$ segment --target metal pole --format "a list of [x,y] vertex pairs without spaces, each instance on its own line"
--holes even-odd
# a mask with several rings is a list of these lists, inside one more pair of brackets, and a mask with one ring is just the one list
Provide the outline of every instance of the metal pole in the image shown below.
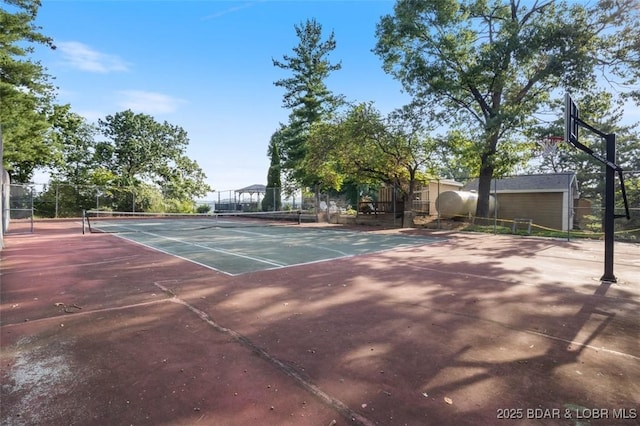
[[[435,205],[435,201],[434,203],[435,208],[436,206],[437,216],[437,229],[441,229],[440,215],[438,207]],[[437,194],[436,201],[440,195],[440,179],[438,176],[437,185]],[[429,200],[429,203],[431,203],[431,200]],[[431,207],[430,205],[429,208]]]
[[[494,223],[493,229],[494,227],[494,234],[497,234],[497,220],[498,216],[497,205],[497,180],[498,179],[494,178],[494,219],[493,223]],[[491,199],[489,196],[489,209],[491,206]]]
[[575,211],[574,201],[572,189],[572,174],[567,174],[568,181],[567,194],[567,241],[571,241],[571,232]]
[[60,185],[56,184],[55,191],[55,213],[54,217],[57,218],[58,218],[59,210],[59,186]]
[[[605,184],[605,208],[604,225],[605,251],[604,256],[605,258],[604,273],[600,280],[615,283],[617,280],[614,274],[614,249],[615,227],[615,170],[611,167],[606,167]],[[606,160],[615,164],[616,150],[616,134],[609,134],[605,136],[606,148]]]
[[[392,205],[393,223],[394,229],[396,226],[396,205],[397,199],[396,200],[397,195],[396,186],[395,182],[393,186],[392,199]],[[404,225],[404,212],[403,210],[403,215],[402,222]]]
[[328,191],[325,195],[326,211],[326,215],[327,223],[330,223],[330,214],[329,205],[330,201],[329,196],[329,194]]
[[30,228],[31,233],[33,233],[34,229],[34,197],[35,187],[30,187],[30,209],[31,213]]

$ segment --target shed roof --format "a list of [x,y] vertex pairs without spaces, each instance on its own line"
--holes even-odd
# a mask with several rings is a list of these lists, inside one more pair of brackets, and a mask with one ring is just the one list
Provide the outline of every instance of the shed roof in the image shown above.
[[[491,184],[491,191],[502,192],[564,192],[569,190],[569,188],[577,189],[576,175],[571,171],[566,173],[543,174],[515,176],[497,179]],[[465,184],[462,189],[466,191],[478,191],[478,178]]]
[[448,179],[444,178],[442,179],[432,179],[431,182],[435,182],[437,183],[449,185],[454,186],[462,187],[464,185],[463,184],[459,182],[452,179]]

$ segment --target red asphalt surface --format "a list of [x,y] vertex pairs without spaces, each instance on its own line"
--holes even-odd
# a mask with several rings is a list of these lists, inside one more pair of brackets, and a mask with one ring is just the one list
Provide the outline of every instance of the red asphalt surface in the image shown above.
[[367,231],[443,237],[438,243],[231,277],[175,257],[105,234],[82,235],[77,221],[41,221],[30,234],[22,223],[13,224],[0,254],[1,390],[0,421],[2,425],[593,425],[640,425],[640,245],[616,243],[615,285],[599,282],[603,271],[603,241],[570,241],[463,233],[454,234],[411,229]]

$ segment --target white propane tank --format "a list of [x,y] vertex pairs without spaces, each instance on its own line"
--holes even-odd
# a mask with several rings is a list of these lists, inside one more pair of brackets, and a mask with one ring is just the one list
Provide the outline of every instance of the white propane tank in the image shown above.
[[[465,217],[470,215],[474,215],[477,207],[478,195],[476,192],[462,191],[445,191],[440,194],[436,200],[436,209],[438,210],[440,217],[444,218]],[[493,215],[495,208],[495,200],[494,196],[490,196],[489,205],[490,215]]]

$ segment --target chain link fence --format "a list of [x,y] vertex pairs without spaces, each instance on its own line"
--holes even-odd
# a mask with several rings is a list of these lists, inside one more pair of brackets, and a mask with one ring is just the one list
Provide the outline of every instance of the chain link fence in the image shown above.
[[[573,173],[543,174],[506,176],[493,179],[490,186],[490,209],[487,217],[476,217],[478,177],[458,178],[459,189],[448,186],[451,181],[436,179],[432,180],[428,188],[424,187],[418,191],[417,197],[428,201],[428,209],[416,210],[414,225],[435,229],[458,229],[477,230],[497,233],[524,234],[572,238],[604,238],[604,188],[605,172],[599,176],[593,177],[587,188]],[[630,219],[626,219],[620,184],[616,182],[615,236],[617,241],[640,242],[640,171],[624,172],[626,190],[629,207]]]
[[218,212],[252,212],[269,211],[308,210],[312,208],[300,189],[286,189],[278,187],[266,187],[257,185],[251,189],[229,190],[223,190],[215,191],[214,197],[204,200],[197,200],[196,204],[200,206],[205,206],[208,210]]
[[143,198],[136,198],[136,189],[107,186],[80,185],[58,184],[37,184],[32,186],[34,193],[34,214],[40,218],[58,218],[81,217],[83,210],[142,211],[144,207],[139,203]]
[[[416,186],[410,200],[400,189],[388,186],[359,186],[339,193],[267,188],[257,185],[248,189],[216,191],[210,200],[197,200],[191,204],[206,212],[299,210],[316,218],[320,222],[398,226],[411,226],[442,230],[454,229],[480,230],[485,232],[528,234],[572,238],[579,237],[602,238],[604,213],[603,200],[604,171],[601,176],[592,179],[588,186],[582,184],[573,173],[505,176],[491,180],[489,214],[482,218],[476,216],[478,177],[459,178],[455,180],[436,178]],[[84,210],[130,211],[170,211],[168,206],[153,201],[151,196],[142,189],[100,186],[57,184],[32,184],[28,185],[9,185],[9,202],[3,205],[10,219],[57,218],[81,217]],[[631,218],[616,218],[616,240],[640,242],[640,171],[624,173]],[[622,216],[624,212],[619,184],[617,184],[616,214]]]

